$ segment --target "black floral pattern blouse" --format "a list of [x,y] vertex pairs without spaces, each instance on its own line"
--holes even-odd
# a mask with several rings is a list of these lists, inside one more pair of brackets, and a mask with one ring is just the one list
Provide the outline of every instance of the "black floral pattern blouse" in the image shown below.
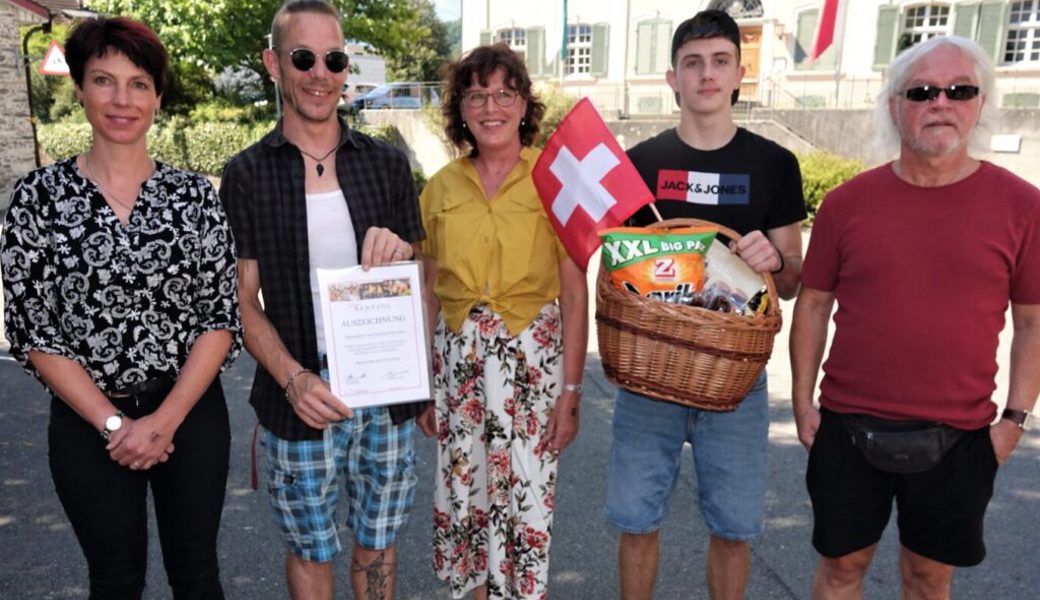
[[223,366],[227,368],[241,350],[241,327],[238,309],[236,259],[231,231],[212,184],[202,176],[160,163],[145,184],[125,226],[117,217],[94,184],[82,175],[72,158],[27,174],[16,183],[5,221],[0,249],[5,307],[5,328],[13,356],[33,375],[40,377],[27,359],[30,350],[63,356],[82,365],[102,392],[113,392],[161,375],[176,377],[197,337],[210,330],[232,331],[234,342]]

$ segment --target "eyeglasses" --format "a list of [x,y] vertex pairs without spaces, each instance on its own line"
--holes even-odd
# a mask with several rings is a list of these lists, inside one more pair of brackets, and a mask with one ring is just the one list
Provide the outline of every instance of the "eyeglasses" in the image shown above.
[[504,108],[511,106],[515,103],[518,93],[512,90],[504,88],[492,93],[479,91],[467,92],[463,93],[463,99],[468,107],[473,108],[482,108],[487,105],[489,98],[493,98],[497,106]]
[[972,85],[952,85],[946,88],[926,85],[917,87],[910,88],[905,91],[905,95],[908,100],[915,102],[935,101],[941,93],[945,94],[946,98],[951,101],[967,101],[973,99],[979,94],[980,87]]
[[[316,62],[316,55],[314,51],[304,48],[295,48],[288,52],[290,58],[293,65],[297,70],[305,72],[311,70],[314,66]],[[340,73],[348,67],[349,63],[349,57],[343,50],[329,50],[324,53],[324,63],[327,70],[333,73]]]

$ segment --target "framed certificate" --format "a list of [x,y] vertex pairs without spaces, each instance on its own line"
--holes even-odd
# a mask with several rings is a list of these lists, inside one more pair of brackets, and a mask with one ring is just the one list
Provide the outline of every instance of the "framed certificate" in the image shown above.
[[360,267],[336,270],[317,269],[326,344],[331,392],[350,407],[376,406],[431,399],[431,355],[422,290],[422,263],[411,261],[375,267],[365,271]]

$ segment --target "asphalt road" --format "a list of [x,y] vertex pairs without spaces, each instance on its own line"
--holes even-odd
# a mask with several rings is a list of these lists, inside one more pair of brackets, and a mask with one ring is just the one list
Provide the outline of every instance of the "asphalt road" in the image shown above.
[[[8,357],[0,352],[0,594],[1,599],[86,598],[86,570],[82,556],[53,491],[46,460],[47,395]],[[589,356],[581,435],[562,460],[551,568],[551,594],[556,599],[617,598],[615,558],[616,538],[602,522],[613,391],[603,379],[595,355]],[[811,514],[803,482],[806,454],[794,437],[787,399],[785,341],[781,339],[770,370],[772,423],[766,535],[754,547],[749,599],[807,599],[816,557],[810,544]],[[220,543],[223,582],[229,598],[263,599],[287,597],[282,574],[282,549],[269,514],[265,492],[249,489],[249,446],[255,420],[246,399],[254,363],[245,355],[223,378],[231,410],[234,436],[231,471]],[[989,556],[982,566],[958,571],[954,586],[954,598],[1035,599],[1040,579],[1036,556],[1040,511],[1040,434],[1032,432],[1001,471],[987,521]],[[662,560],[657,599],[706,598],[703,570],[706,535],[695,509],[696,488],[688,453],[662,534]],[[421,478],[412,517],[399,537],[398,599],[449,598],[444,587],[432,574],[430,564],[430,533],[434,443],[420,436],[417,440]],[[867,598],[898,598],[897,546],[890,527],[867,582]],[[170,598],[153,532],[147,598]],[[348,597],[346,557],[337,562],[337,597]]]

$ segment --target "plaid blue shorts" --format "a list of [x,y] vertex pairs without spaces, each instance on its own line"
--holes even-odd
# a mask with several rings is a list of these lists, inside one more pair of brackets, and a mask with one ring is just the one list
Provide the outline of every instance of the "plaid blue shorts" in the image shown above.
[[393,545],[397,530],[406,522],[413,499],[417,480],[412,436],[415,425],[414,419],[394,427],[386,407],[354,408],[354,418],[330,424],[321,440],[292,441],[280,439],[264,427],[261,441],[266,449],[268,486],[274,518],[283,531],[283,536],[293,553],[307,561],[329,562],[342,550],[336,526],[336,509],[339,497],[339,481],[343,481],[348,511],[346,525],[354,531],[357,543],[366,549],[381,550]]

